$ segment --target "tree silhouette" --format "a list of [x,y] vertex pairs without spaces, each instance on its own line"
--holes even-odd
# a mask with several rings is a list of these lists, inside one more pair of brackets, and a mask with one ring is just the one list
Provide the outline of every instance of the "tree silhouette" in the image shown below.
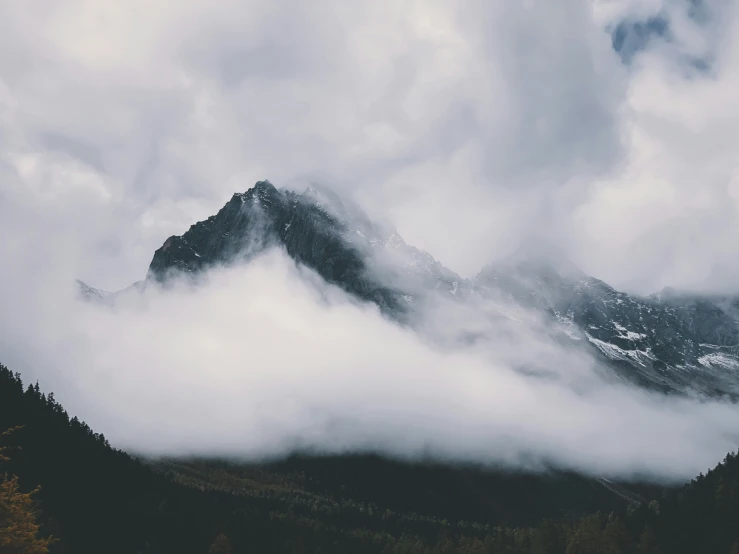
[[227,537],[222,533],[218,535],[209,549],[208,554],[232,554],[231,544]]

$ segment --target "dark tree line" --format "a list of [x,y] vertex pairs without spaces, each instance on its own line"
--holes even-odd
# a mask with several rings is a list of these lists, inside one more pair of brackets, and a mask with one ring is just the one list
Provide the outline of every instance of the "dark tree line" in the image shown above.
[[[317,553],[386,554],[426,553],[553,554],[739,554],[739,456],[730,453],[720,465],[678,490],[639,489],[643,502],[617,502],[592,483],[576,476],[534,477],[439,466],[399,464],[370,456],[316,458],[296,456],[278,463],[255,467],[203,461],[173,461],[147,464],[111,447],[105,437],[66,412],[50,393],[46,396],[37,384],[24,387],[19,375],[0,365],[0,430],[23,426],[3,438],[1,491],[13,489],[14,509],[40,545],[35,552],[161,554]],[[24,550],[3,549],[3,533],[11,520],[0,501],[0,554],[14,554]]]

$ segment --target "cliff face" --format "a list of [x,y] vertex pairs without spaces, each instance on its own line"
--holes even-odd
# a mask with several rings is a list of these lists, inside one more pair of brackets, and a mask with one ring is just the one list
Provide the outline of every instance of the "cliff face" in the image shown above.
[[380,283],[370,274],[371,251],[347,240],[346,235],[351,231],[350,222],[341,217],[340,206],[328,206],[320,202],[312,189],[301,195],[286,191],[278,191],[269,181],[261,181],[245,193],[237,193],[216,215],[195,224],[183,236],[171,236],[155,253],[146,279],[164,280],[172,272],[194,273],[206,267],[244,260],[272,246],[283,247],[294,260],[314,270],[326,280],[363,300],[376,303],[384,312],[401,313],[405,304],[402,293]]

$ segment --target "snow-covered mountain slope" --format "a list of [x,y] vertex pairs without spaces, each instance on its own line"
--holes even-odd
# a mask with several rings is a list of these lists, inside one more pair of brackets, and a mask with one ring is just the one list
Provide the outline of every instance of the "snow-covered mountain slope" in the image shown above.
[[77,292],[82,298],[93,301],[103,302],[110,298],[113,293],[92,287],[80,280],[76,280]]
[[113,292],[106,291],[92,287],[80,280],[76,280],[77,293],[79,297],[85,300],[109,305],[113,305],[122,295],[143,291],[146,285],[146,281],[138,281],[127,287],[119,291]]
[[689,296],[667,300],[654,297],[637,297],[618,291],[598,279],[588,276],[571,266],[565,270],[533,260],[487,267],[473,281],[473,288],[484,296],[502,295],[521,305],[534,308],[548,315],[556,326],[575,343],[580,343],[607,361],[621,374],[634,381],[667,391],[692,391],[705,394],[739,394],[739,326],[735,311],[709,298]]
[[310,186],[302,196],[307,202],[311,202],[335,221],[337,229],[346,243],[361,252],[372,274],[395,289],[403,292],[404,301],[411,303],[416,296],[430,290],[442,292],[454,297],[462,297],[470,291],[470,281],[464,279],[435,260],[430,254],[407,244],[399,234],[395,228],[372,222],[362,210],[352,203],[340,198],[331,191]]

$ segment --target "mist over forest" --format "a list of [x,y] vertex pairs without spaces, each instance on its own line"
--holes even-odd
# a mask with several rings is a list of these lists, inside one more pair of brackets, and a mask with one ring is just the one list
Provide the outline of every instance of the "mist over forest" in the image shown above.
[[258,0],[102,3],[89,0],[0,2],[0,554],[53,552],[224,553],[259,552],[738,553],[739,439],[739,178],[735,137],[739,136],[739,6],[732,0],[584,0],[504,2],[269,2]]

